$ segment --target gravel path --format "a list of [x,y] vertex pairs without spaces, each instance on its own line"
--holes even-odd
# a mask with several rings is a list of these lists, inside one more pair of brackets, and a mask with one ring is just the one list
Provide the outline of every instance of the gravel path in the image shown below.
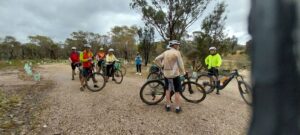
[[50,134],[77,135],[123,134],[173,134],[190,135],[194,134],[225,135],[231,135],[246,134],[251,112],[250,108],[243,101],[238,92],[236,82],[229,84],[225,91],[221,91],[221,95],[212,94],[208,95],[204,101],[199,104],[193,104],[182,101],[183,111],[180,115],[173,112],[165,112],[163,108],[164,102],[154,106],[145,105],[139,98],[139,89],[145,81],[141,76],[129,75],[125,77],[123,83],[119,85],[110,81],[102,91],[94,93],[87,90],[82,92],[79,89],[80,84],[78,78],[74,82],[70,78],[70,66],[63,64],[43,65],[41,71],[45,79],[55,80],[56,84],[55,88],[49,92],[47,100],[45,99],[48,105],[44,111],[42,119],[43,126],[38,129],[39,134],[52,135]]

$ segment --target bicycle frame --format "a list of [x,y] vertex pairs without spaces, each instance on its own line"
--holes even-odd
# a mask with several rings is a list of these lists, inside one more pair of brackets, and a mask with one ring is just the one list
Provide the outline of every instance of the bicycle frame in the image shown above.
[[237,70],[233,70],[235,71],[229,75],[229,79],[227,79],[224,83],[223,81],[223,85],[218,87],[218,85],[216,84],[214,85],[220,89],[218,90],[221,90],[225,88],[234,78],[238,81],[237,82],[240,80],[244,81],[243,77],[240,75],[239,74]]

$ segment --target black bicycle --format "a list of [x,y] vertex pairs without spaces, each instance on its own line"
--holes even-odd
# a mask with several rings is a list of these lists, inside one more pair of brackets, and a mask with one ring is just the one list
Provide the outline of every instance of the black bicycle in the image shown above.
[[[157,79],[155,80],[150,80],[148,81],[141,87],[140,92],[140,97],[143,102],[149,105],[155,105],[162,101],[164,98],[166,93],[164,79]],[[180,92],[180,95],[187,101],[193,103],[199,103],[205,99],[206,95],[204,88],[199,84],[195,82],[190,81],[190,80],[187,73],[186,75],[182,76],[182,85],[183,91]]]
[[[114,70],[114,74],[113,75],[114,79],[113,81],[118,84],[121,84],[123,80],[123,74],[121,70],[121,63],[118,61],[113,62],[114,66],[113,65]],[[107,65],[105,63],[107,62],[103,62],[102,69],[104,71],[102,71],[105,75],[107,78],[108,80],[108,76],[106,76],[107,72]],[[111,72],[111,71],[112,70],[108,71]]]
[[147,80],[159,80],[164,78],[162,70],[160,67],[154,64],[154,65],[151,66],[149,71],[149,75],[147,76]]
[[[88,75],[85,79],[85,85],[90,91],[95,92],[102,90],[106,85],[106,81],[105,80],[104,75],[98,72],[94,72],[94,66],[92,66],[92,68],[91,73],[90,71]],[[79,77],[80,79],[82,78],[82,74],[83,70],[81,66],[79,69],[80,73]]]
[[235,78],[238,84],[239,91],[241,96],[245,102],[249,105],[252,105],[252,89],[250,85],[244,81],[244,77],[239,74],[238,70],[234,70],[230,75],[225,76],[225,80],[219,80],[215,75],[210,73],[206,73],[199,75],[197,79],[196,80],[197,83],[201,84],[204,88],[207,94],[211,93],[212,92],[216,89],[218,94],[219,90],[223,90],[229,83],[230,82]]

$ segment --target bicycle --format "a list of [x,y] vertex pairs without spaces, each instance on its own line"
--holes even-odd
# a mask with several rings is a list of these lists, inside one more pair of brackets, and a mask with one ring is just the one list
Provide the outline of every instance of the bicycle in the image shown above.
[[147,80],[152,80],[163,79],[164,78],[163,73],[161,68],[154,64],[150,67],[150,71],[148,72],[150,72],[148,76],[147,75]]
[[[93,92],[97,92],[101,90],[106,86],[106,82],[104,77],[101,73],[97,72],[94,72],[94,66],[92,66],[92,68],[91,73],[90,71],[87,77],[86,77],[84,81],[85,85],[83,86],[86,86],[89,90]],[[83,72],[83,68],[81,67],[79,67],[80,74],[79,77],[81,80]],[[99,87],[95,87],[95,85],[91,85],[89,84],[93,84],[95,83],[99,84],[99,82],[103,82],[102,85],[98,86],[100,85],[96,85]],[[91,79],[94,82],[92,83],[90,82]]]
[[[116,61],[112,64],[114,64],[114,68],[113,66],[115,72],[114,73],[113,78],[114,76],[114,80],[113,81],[117,84],[121,84],[123,80],[123,74],[121,70],[121,65],[119,61]],[[107,64],[104,64],[107,62],[103,62],[103,69],[102,67],[103,72],[107,78],[108,80],[108,76],[106,76],[107,72]],[[111,72],[110,70],[109,72]]]
[[[164,98],[166,94],[166,91],[164,82],[163,80],[165,79],[157,79],[155,80],[150,80],[148,81],[141,87],[140,92],[140,97],[142,101],[143,102],[149,105],[155,105],[162,101]],[[182,82],[182,86],[183,90],[180,93],[181,96],[188,102],[195,103],[199,103],[203,101],[205,99],[206,95],[204,88],[199,84],[190,80],[189,76],[188,78],[188,73],[185,74],[185,75],[181,77]]]
[[208,73],[200,74],[196,80],[197,84],[198,83],[205,87],[204,88],[207,94],[208,94],[214,91],[214,89],[217,89],[217,93],[220,90],[222,90],[235,78],[237,81],[240,94],[242,98],[248,105],[252,105],[252,89],[250,85],[245,82],[243,76],[240,75],[238,71],[239,70],[234,70],[231,74],[226,76],[225,75],[226,79],[223,83],[223,85],[220,85],[220,80],[218,80],[216,76],[212,74]]

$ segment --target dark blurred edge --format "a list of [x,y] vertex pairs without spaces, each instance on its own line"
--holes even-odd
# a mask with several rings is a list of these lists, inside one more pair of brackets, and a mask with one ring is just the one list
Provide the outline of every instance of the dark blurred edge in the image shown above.
[[[298,57],[300,52],[296,50],[297,43],[300,39],[299,30],[296,32],[300,20],[300,10],[297,10],[300,0],[251,0],[252,5],[249,18],[249,31],[252,36],[253,41],[252,50],[252,79],[254,91],[253,92],[253,116],[248,134],[253,135],[300,135],[300,74],[298,69],[297,71],[297,62],[296,51],[297,53]],[[300,43],[298,42],[298,48]]]

